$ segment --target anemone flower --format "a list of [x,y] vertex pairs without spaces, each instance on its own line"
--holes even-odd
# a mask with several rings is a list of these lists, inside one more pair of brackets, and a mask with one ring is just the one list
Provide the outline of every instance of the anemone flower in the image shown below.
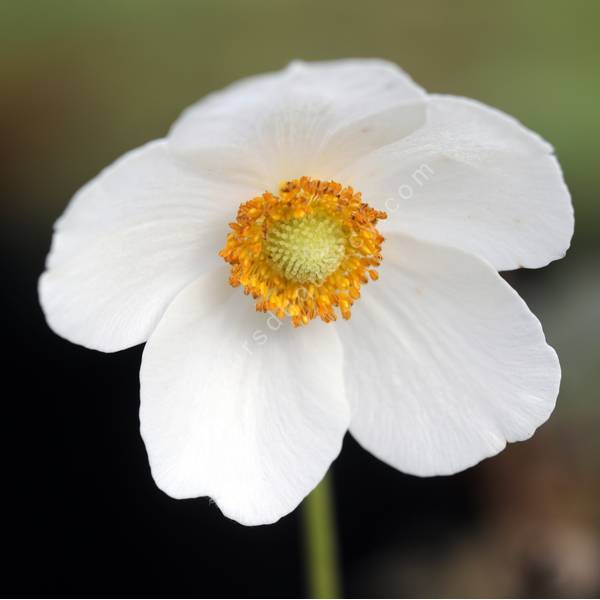
[[556,353],[546,343],[540,323],[497,271],[541,267],[564,255],[574,230],[571,201],[551,146],[511,117],[470,99],[426,93],[396,66],[380,60],[347,60],[321,63],[293,63],[282,71],[245,79],[207,97],[185,111],[166,136],[124,155],[80,190],[56,224],[52,246],[38,291],[49,326],[64,339],[108,353],[146,342],[141,365],[141,430],[156,485],[173,498],[211,496],[225,515],[244,524],[270,524],[294,509],[322,478],[340,451],[347,430],[367,450],[397,470],[421,476],[453,474],[501,451],[507,443],[527,439],[552,413],[559,389],[560,369]]

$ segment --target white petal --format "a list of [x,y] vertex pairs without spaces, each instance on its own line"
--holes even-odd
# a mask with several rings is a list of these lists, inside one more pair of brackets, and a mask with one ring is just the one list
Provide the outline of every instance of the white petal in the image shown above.
[[185,155],[194,157],[195,164],[204,171],[274,191],[281,181],[302,176],[328,177],[343,164],[406,135],[424,122],[423,92],[396,65],[376,60],[350,60],[325,63],[294,63],[282,71],[244,80],[210,96],[186,110],[171,130],[170,139],[175,147]]
[[79,190],[55,225],[55,235],[46,266],[53,267],[73,257],[103,235],[115,233],[137,225],[174,219],[191,220],[204,224],[208,234],[215,225],[231,219],[240,204],[257,194],[255,189],[201,177],[191,164],[172,153],[167,140],[156,140],[125,154]]
[[167,141],[154,142],[126,155],[78,192],[57,224],[46,272],[40,279],[40,300],[50,326],[60,335],[76,343],[104,351],[116,351],[145,341],[168,304],[183,287],[219,263],[218,251],[226,239],[228,221],[235,213],[238,204],[246,199],[244,189],[201,179],[184,163],[169,152]]
[[379,281],[367,287],[349,322],[336,324],[344,344],[346,385],[354,412],[350,431],[361,445],[385,462],[404,472],[424,476],[455,473],[499,452],[509,442],[526,439],[548,418],[554,407],[560,380],[560,368],[555,352],[546,344],[540,324],[514,290],[486,263],[461,251],[415,240],[406,236],[391,235],[383,245],[384,257]]
[[227,284],[228,270],[222,267],[184,289],[171,305],[147,344],[142,361],[140,421],[154,479],[160,488],[175,499],[210,495],[224,514],[244,524],[260,524],[273,522],[293,510],[321,479],[338,453],[349,422],[349,410],[343,387],[341,346],[334,329],[320,323],[297,329],[255,310],[252,299]]
[[389,145],[348,167],[339,177],[348,181],[361,191],[366,201],[388,211],[389,217],[382,230],[407,233],[421,239],[454,246],[484,258],[499,270],[527,267],[540,267],[564,255],[573,233],[573,213],[569,194],[550,145],[509,116],[471,100],[441,96],[431,96],[427,112],[427,125],[397,143]]
[[180,219],[144,224],[106,235],[78,254],[45,272],[40,279],[39,287],[40,299],[48,324],[58,334],[72,342],[106,352],[117,351],[143,342],[147,339],[170,302],[185,285],[199,276],[210,264],[218,262],[217,249],[213,248],[214,261],[207,258],[203,242],[204,229],[193,221]]

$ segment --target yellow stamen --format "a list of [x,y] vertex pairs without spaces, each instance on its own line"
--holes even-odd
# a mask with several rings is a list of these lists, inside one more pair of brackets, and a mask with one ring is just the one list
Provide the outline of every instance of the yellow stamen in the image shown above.
[[378,276],[376,268],[382,262],[381,245],[384,239],[376,229],[377,220],[388,217],[385,212],[375,210],[362,201],[361,194],[336,182],[324,182],[304,177],[281,185],[278,197],[268,192],[241,205],[224,247],[219,253],[231,266],[230,284],[235,287],[240,286],[256,300],[256,310],[266,312],[272,312],[281,318],[288,314],[294,326],[304,325],[317,316],[327,323],[336,320],[336,307],[344,319],[349,319],[351,306],[360,296],[360,287],[371,279],[375,281]]

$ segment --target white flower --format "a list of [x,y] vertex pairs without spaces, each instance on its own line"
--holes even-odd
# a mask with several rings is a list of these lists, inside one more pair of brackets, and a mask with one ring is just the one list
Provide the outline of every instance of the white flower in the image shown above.
[[270,523],[291,511],[320,481],[339,452],[346,431],[375,456],[403,472],[424,476],[456,473],[502,450],[507,442],[528,439],[554,408],[561,372],[555,352],[547,345],[539,322],[497,272],[520,267],[539,268],[564,255],[573,232],[572,204],[550,145],[507,115],[469,99],[427,94],[395,66],[379,60],[348,60],[325,63],[294,63],[281,72],[246,79],[209,96],[184,112],[167,137],[130,152],[81,189],[57,223],[47,268],[40,281],[41,303],[51,329],[72,342],[110,353],[147,341],[141,365],[141,429],[156,484],[173,498],[211,496],[226,515],[244,524]]

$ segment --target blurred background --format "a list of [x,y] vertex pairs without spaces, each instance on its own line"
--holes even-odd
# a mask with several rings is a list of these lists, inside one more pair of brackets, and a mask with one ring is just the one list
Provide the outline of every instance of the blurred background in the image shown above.
[[0,3],[0,121],[1,249],[5,389],[2,402],[5,480],[2,534],[5,553],[3,584],[16,596],[211,596],[298,597],[307,593],[304,582],[300,510],[272,526],[246,528],[226,519],[208,499],[173,501],[153,485],[138,428],[138,372],[142,347],[109,356],[69,344],[47,330],[37,300],[36,285],[50,242],[52,225],[76,189],[125,151],[163,135],[182,109],[204,94],[242,76],[279,68],[294,58],[382,57],[397,62],[429,91],[471,96],[512,114],[554,144],[574,199],[577,232],[567,258],[539,271],[520,271],[506,275],[544,324],[547,337],[562,358],[563,382],[557,410],[531,441],[512,445],[499,456],[452,478],[419,479],[397,473],[360,449],[348,436],[334,470],[344,592],[349,597],[416,597],[597,596],[600,592],[600,204],[597,197],[600,186],[600,1],[463,2],[202,0],[4,1]]

